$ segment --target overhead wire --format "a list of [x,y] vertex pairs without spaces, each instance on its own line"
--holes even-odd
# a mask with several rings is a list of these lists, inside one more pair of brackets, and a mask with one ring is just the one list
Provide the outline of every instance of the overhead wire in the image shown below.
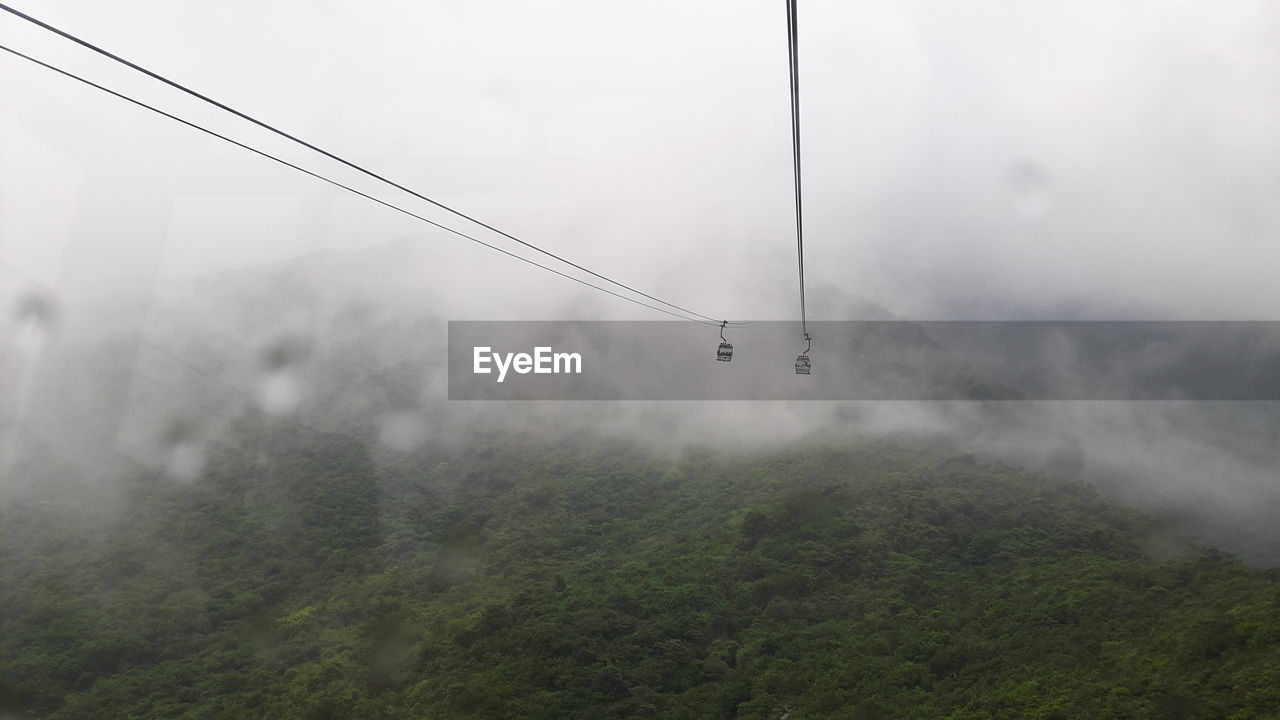
[[697,312],[646,293],[517,237],[364,167],[215,99],[199,92],[68,32],[0,2],[0,9],[58,35],[79,45],[209,104],[320,154],[359,172],[413,196],[528,248],[632,293],[716,325],[723,321]]
[[790,81],[794,185],[800,308],[802,331],[806,340],[811,339],[807,327],[807,316],[805,292],[802,195],[801,150],[799,84],[797,0],[787,0],[787,17]]
[[414,212],[261,150],[115,90],[6,46],[0,45],[1,50],[170,119],[322,181],[490,249],[588,287],[646,308],[688,321],[719,327],[721,322],[692,317],[630,297],[558,270],[437,222]]

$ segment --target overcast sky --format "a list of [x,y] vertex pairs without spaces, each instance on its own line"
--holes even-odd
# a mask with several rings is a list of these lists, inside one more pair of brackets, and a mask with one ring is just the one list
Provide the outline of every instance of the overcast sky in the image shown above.
[[[799,0],[810,318],[999,319],[1280,319],[1280,5],[1270,0],[975,0],[964,2]],[[566,257],[680,305],[726,319],[790,320],[798,317],[784,0],[502,1],[8,0],[21,9]],[[97,482],[105,457],[175,454],[173,422],[210,423],[209,402],[227,394],[209,375],[268,408],[278,395],[297,403],[347,389],[306,364],[322,356],[388,369],[445,353],[424,319],[667,319],[527,266],[9,56],[0,56],[0,397],[0,472],[22,444],[54,448],[53,472]],[[1060,456],[1098,477],[1132,477],[1125,492],[1203,511],[1224,527],[1261,527],[1274,548],[1275,436],[1253,408],[1211,409],[1173,404],[996,408],[902,404],[815,407],[678,404],[666,408],[528,404],[501,412],[511,422],[670,440],[784,441],[822,430],[952,432],[963,446],[1033,463]],[[504,247],[511,244],[0,12],[0,41]],[[439,376],[377,418],[382,437],[419,439],[478,409],[461,402],[418,412],[414,399],[444,400]],[[54,352],[31,350],[11,309],[29,307],[34,284],[53,287]],[[300,369],[270,372],[271,349],[301,338]],[[288,268],[321,270],[298,284],[262,264],[305,256]],[[817,340],[817,372],[845,361]],[[744,360],[753,340],[742,330],[734,337]]]
[[[1276,319],[1275,272],[1280,256],[1280,8],[1269,0],[872,2],[799,0],[808,266],[813,316],[843,320],[865,299],[908,319],[1043,317]],[[796,315],[784,0],[645,2],[466,0],[398,2],[336,1],[14,0],[17,7],[536,243],[656,295],[717,317],[787,319]],[[574,303],[584,317],[662,319],[527,267],[11,57],[0,57],[0,252],[4,262],[71,295],[153,285],[324,249],[357,248],[414,236],[439,259],[426,284],[492,297],[478,314],[505,320]],[[0,19],[3,42],[464,229],[464,224],[6,15]]]

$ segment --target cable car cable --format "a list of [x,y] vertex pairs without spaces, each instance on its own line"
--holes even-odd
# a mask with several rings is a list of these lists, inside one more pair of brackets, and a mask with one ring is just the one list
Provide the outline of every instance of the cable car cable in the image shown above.
[[805,292],[803,232],[801,144],[800,120],[798,39],[798,21],[796,7],[798,0],[787,0],[787,22],[789,59],[794,180],[795,196],[797,252],[801,320],[803,337],[806,342],[806,350],[796,358],[795,369],[796,374],[810,375],[811,365],[808,355],[812,342],[812,337],[807,328],[807,314]]
[[795,196],[798,268],[802,329],[804,335],[808,338],[805,291],[803,234],[801,152],[799,85],[798,32],[796,5],[797,0],[787,0],[792,132],[793,148],[793,165]]
[[586,286],[632,303],[688,321],[719,327],[722,321],[710,321],[691,317],[629,297],[550,267],[429,219],[421,215],[268,153],[231,138],[75,74],[0,44],[0,50],[4,51],[92,87],[244,149],[337,187],[355,194],[468,240],[516,259]]
[[336,161],[348,167],[400,190],[520,244],[607,282],[658,303],[717,324],[722,321],[710,316],[699,313],[643,292],[512,235],[383,176],[221,102],[58,28],[0,2],[0,9],[5,11],[185,93]]

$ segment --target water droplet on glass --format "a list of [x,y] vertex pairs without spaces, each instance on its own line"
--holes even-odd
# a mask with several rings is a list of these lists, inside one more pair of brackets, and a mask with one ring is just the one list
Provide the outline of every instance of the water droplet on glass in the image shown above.
[[162,437],[165,461],[165,474],[172,480],[183,483],[194,482],[205,466],[205,444],[194,427],[188,422],[181,420],[175,420],[165,430]]
[[281,338],[266,348],[261,357],[264,374],[258,386],[257,399],[260,408],[269,415],[281,416],[293,413],[301,401],[302,391],[298,368],[307,355],[307,347],[303,342],[293,338]]
[[301,397],[301,388],[292,369],[284,368],[267,374],[259,385],[257,398],[260,408],[269,415],[279,416],[291,414],[296,409]]
[[167,476],[178,482],[187,483],[194,481],[203,469],[205,460],[203,444],[192,441],[184,441],[173,446],[169,451],[165,471]]
[[20,297],[16,303],[14,316],[15,324],[15,341],[18,351],[30,356],[38,355],[45,346],[56,322],[56,309],[51,298],[42,293],[30,292]]
[[264,368],[270,373],[286,370],[300,363],[307,356],[307,349],[304,343],[292,338],[281,338],[269,345],[262,354],[261,361]]
[[379,442],[387,448],[400,451],[408,451],[420,446],[427,438],[427,428],[425,419],[418,412],[402,412],[388,415],[383,418],[379,430]]

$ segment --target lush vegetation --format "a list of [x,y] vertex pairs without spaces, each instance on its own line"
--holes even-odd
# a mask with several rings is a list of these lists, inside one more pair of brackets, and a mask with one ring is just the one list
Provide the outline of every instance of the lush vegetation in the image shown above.
[[211,456],[202,477],[186,485],[143,473],[129,492],[129,512],[104,531],[64,527],[52,509],[6,507],[0,520],[0,718],[361,718],[904,718],[1272,718],[1280,716],[1280,578],[1209,550],[1155,561],[1143,550],[1153,522],[1101,500],[1091,488],[961,456],[884,443],[750,455],[688,450],[675,459],[589,438],[548,443],[482,431],[465,446],[437,446],[375,464],[358,440],[248,419]]

